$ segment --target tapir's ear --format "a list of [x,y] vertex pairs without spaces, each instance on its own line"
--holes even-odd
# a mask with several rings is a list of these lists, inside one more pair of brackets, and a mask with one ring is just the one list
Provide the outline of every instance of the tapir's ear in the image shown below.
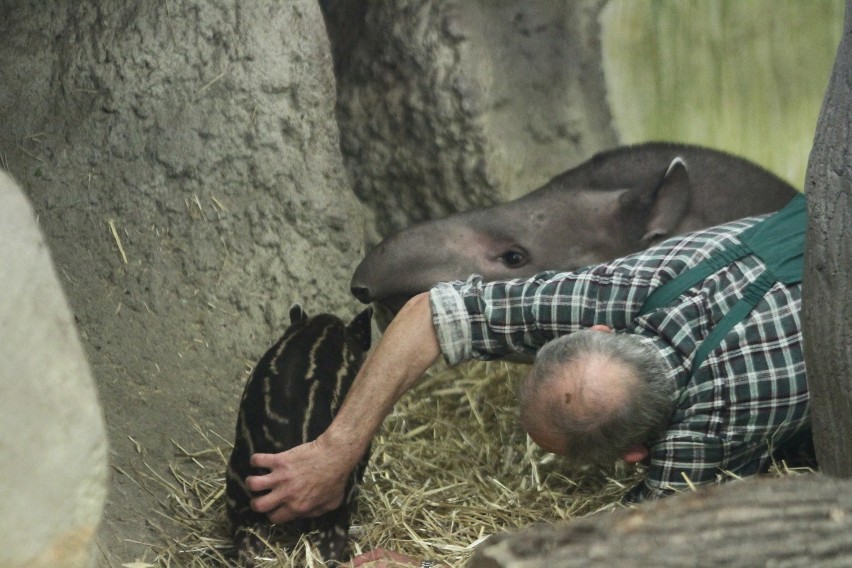
[[366,352],[371,346],[371,330],[372,308],[368,307],[357,315],[347,327],[348,332],[354,336]]
[[642,239],[643,244],[647,246],[661,238],[670,236],[688,211],[691,199],[691,187],[686,162],[680,157],[675,157],[671,163],[658,188],[646,232]]
[[636,211],[647,211],[648,215],[645,223],[645,232],[641,239],[643,244],[647,246],[660,239],[671,235],[688,211],[691,199],[691,186],[686,163],[684,159],[678,156],[673,159],[662,178],[659,182],[649,187],[637,188],[623,195],[621,202],[623,208],[630,208]]
[[291,307],[289,311],[290,320],[292,325],[299,323],[308,319],[307,315],[299,303],[294,303]]

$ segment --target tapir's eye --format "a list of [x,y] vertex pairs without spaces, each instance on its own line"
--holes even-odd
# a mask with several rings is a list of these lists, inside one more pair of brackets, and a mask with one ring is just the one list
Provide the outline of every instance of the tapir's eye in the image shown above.
[[517,268],[527,264],[527,256],[524,252],[516,250],[508,250],[501,254],[499,258],[508,268]]

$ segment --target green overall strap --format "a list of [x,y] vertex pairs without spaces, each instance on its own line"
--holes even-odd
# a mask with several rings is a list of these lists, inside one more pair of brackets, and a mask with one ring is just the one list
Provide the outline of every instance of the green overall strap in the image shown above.
[[697,348],[692,367],[693,375],[712,351],[716,349],[730,330],[747,316],[776,282],[789,284],[801,282],[803,269],[804,239],[807,219],[806,200],[800,193],[783,209],[740,234],[741,244],[731,245],[713,257],[680,275],[651,294],[641,310],[641,316],[667,304],[723,266],[717,258],[732,262],[749,254],[753,254],[762,260],[766,266],[766,270],[744,290],[742,296],[715,325],[713,329]]
[[740,243],[730,245],[694,267],[679,275],[651,293],[644,303],[639,315],[641,316],[666,306],[692,287],[702,282],[711,275],[739,259],[751,254],[751,249]]

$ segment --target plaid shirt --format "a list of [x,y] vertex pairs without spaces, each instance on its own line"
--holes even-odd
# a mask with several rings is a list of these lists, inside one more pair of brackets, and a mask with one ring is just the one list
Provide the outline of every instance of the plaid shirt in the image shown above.
[[765,217],[753,217],[670,239],[640,253],[568,273],[544,272],[528,280],[484,283],[476,274],[464,282],[439,284],[430,292],[433,320],[444,357],[451,365],[470,358],[489,359],[515,352],[533,353],[552,338],[600,323],[644,337],[665,359],[670,379],[676,382],[675,411],[663,438],[649,441],[650,453],[646,480],[631,492],[630,499],[637,500],[716,481],[726,471],[745,477],[765,470],[775,449],[809,426],[808,398],[800,321],[801,285],[775,284],[745,319],[734,327],[695,372],[691,373],[695,349],[738,298],[742,290],[766,269],[755,256],[747,256],[715,273],[667,306],[639,317],[647,295],[665,283],[736,241],[736,235]]

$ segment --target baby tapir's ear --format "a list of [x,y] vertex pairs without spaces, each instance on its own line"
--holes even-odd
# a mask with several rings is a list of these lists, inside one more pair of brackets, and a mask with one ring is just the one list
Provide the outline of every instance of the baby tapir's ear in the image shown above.
[[356,316],[347,327],[347,331],[358,340],[365,352],[369,349],[371,344],[371,328],[372,308],[368,307]]
[[289,313],[292,326],[308,319],[307,315],[299,303],[294,303],[291,307]]

